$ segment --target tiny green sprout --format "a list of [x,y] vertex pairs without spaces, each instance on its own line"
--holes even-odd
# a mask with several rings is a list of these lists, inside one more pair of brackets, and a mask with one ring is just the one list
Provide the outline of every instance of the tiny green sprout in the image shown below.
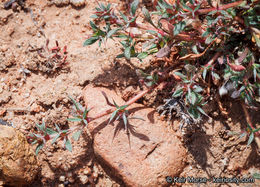
[[253,141],[255,137],[255,132],[256,134],[259,130],[260,132],[260,128],[255,129],[251,129],[253,128],[248,124],[248,128],[247,128],[249,135],[247,146],[249,146]]
[[55,124],[55,126],[58,132],[57,132],[55,137],[53,138],[52,143],[52,144],[56,142],[59,138],[64,141],[64,147],[71,152],[72,150],[72,146],[70,141],[68,137],[69,133],[69,132],[68,128],[67,130],[61,130],[57,124]]
[[[125,122],[126,114],[127,112],[126,107],[127,109],[128,105],[118,106],[114,100],[113,99],[114,105],[115,108],[116,106],[116,110],[112,113],[110,118],[108,124],[112,122],[114,119],[117,120],[120,118],[118,117],[122,117],[124,121],[124,124]],[[127,124],[127,123],[125,124],[126,126]]]
[[239,133],[237,132],[231,132],[228,134],[233,135],[239,135],[239,139],[240,139],[246,136],[247,134],[248,136],[247,147],[252,143],[255,137],[255,134],[260,131],[260,128],[255,129],[251,129],[253,128],[248,124],[247,125],[247,130]]
[[125,129],[128,133],[128,122],[129,124],[128,120],[131,119],[137,119],[145,121],[145,120],[139,117],[129,117],[129,111],[125,109],[129,106],[127,105],[119,106],[116,104],[114,100],[113,99],[114,105],[116,108],[116,110],[111,114],[108,124],[110,124],[113,120],[117,121],[120,117],[122,119],[125,127]]
[[151,87],[155,85],[157,85],[158,81],[158,75],[159,74],[155,73],[151,75],[146,73],[141,70],[138,70],[137,73],[138,74],[146,81],[144,82],[147,87]]
[[27,135],[28,142],[32,144],[38,144],[36,148],[36,155],[38,155],[39,151],[43,148],[46,142],[50,140],[52,135],[56,134],[57,132],[51,129],[46,127],[45,122],[44,122],[40,125],[41,124],[36,124],[37,129],[37,133],[31,133],[28,137]]
[[70,118],[66,119],[69,121],[76,122],[83,122],[87,127],[89,120],[89,119],[87,115],[88,115],[88,112],[92,109],[87,109],[83,107],[80,103],[75,101],[72,97],[69,96],[69,97],[72,101],[74,105],[74,106],[76,109],[76,114],[74,114],[74,118]]
[[253,178],[258,179],[260,179],[260,173],[254,173],[253,176]]

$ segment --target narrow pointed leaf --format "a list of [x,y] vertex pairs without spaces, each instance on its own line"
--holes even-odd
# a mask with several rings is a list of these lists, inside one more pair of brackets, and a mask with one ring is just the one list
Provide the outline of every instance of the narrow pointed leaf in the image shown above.
[[204,68],[203,71],[203,79],[205,80],[207,72],[207,68]]
[[55,126],[58,131],[59,133],[60,131],[60,129],[58,125],[56,123]]
[[117,29],[110,30],[107,34],[107,38],[113,38],[111,37],[121,29],[119,28],[115,28]]
[[51,143],[51,144],[55,143],[60,136],[60,133],[58,133],[54,138]]
[[80,109],[77,102],[70,96],[68,96],[71,100],[78,111],[80,110]]
[[131,57],[131,47],[126,47],[124,51],[124,54],[125,58],[129,60]]
[[253,142],[254,138],[254,133],[251,133],[248,140],[247,146],[248,146]]
[[98,42],[99,37],[98,36],[95,36],[91,37],[86,40],[85,41],[83,44],[84,47],[90,45],[94,44],[97,40]]
[[143,53],[139,53],[137,56],[137,58],[142,60],[143,59],[147,57],[148,55],[148,53],[146,52],[141,52]]
[[119,110],[115,110],[111,115],[110,119],[108,123],[109,124],[110,124],[112,120],[113,120],[116,115],[118,111]]
[[46,131],[48,135],[54,134],[58,133],[57,132],[49,128],[47,128]]
[[88,121],[84,119],[83,118],[83,123],[87,126],[88,125]]
[[128,22],[128,20],[126,16],[121,12],[120,13],[121,16],[125,22]]
[[135,16],[136,11],[139,3],[139,0],[136,0],[132,2],[131,5],[131,15],[134,16]]
[[76,132],[72,135],[72,138],[76,141],[78,141],[80,136],[82,132],[82,130],[80,130]]
[[80,118],[69,118],[67,119],[68,121],[77,122],[82,121],[82,119]]
[[247,133],[245,132],[243,133],[239,136],[239,139],[244,138],[242,137],[246,136]]
[[83,119],[85,119],[87,115],[88,111],[89,110],[85,109],[83,115]]
[[197,106],[197,109],[203,114],[208,117],[209,117],[201,107]]
[[128,121],[126,116],[124,112],[122,116],[125,127],[127,127],[127,125]]
[[173,93],[172,97],[178,97],[182,95],[183,93],[183,89],[182,88],[177,90]]
[[90,20],[90,24],[91,28],[95,31],[98,30],[98,27],[91,21]]
[[36,155],[38,155],[39,151],[43,148],[44,144],[42,143],[43,144],[39,144],[36,148]]
[[120,106],[119,109],[119,110],[123,110],[129,106],[127,105],[122,105],[124,106]]
[[71,152],[72,152],[72,145],[69,139],[67,139],[65,143],[65,148]]

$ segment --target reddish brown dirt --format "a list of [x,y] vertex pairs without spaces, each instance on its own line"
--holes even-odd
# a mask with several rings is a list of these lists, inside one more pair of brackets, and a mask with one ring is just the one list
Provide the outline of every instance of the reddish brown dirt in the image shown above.
[[[48,0],[26,0],[26,7],[32,9],[35,19],[34,23],[30,13],[22,10],[15,12],[12,9],[8,10],[2,9],[4,0],[1,0],[0,17],[0,118],[11,122],[26,135],[35,128],[35,123],[46,122],[47,126],[54,127],[55,122],[63,128],[75,125],[65,119],[69,117],[72,105],[68,98],[68,95],[80,100],[82,90],[87,84],[92,83],[101,86],[113,88],[125,98],[129,98],[134,91],[139,89],[137,77],[134,66],[138,64],[140,69],[148,65],[150,61],[146,61],[141,65],[136,62],[128,63],[123,60],[115,60],[116,55],[120,53],[120,48],[117,42],[111,41],[107,42],[105,46],[99,48],[97,44],[89,47],[82,47],[83,43],[88,34],[92,34],[88,24],[95,5],[95,0],[88,1],[88,5],[79,9],[69,6],[60,7],[50,6]],[[212,106],[210,114],[214,119],[212,123],[205,123],[198,132],[193,134],[185,143],[189,154],[188,165],[180,176],[185,177],[191,176],[196,177],[246,177],[260,170],[260,157],[255,143],[247,147],[247,141],[246,137],[239,139],[228,134],[229,130],[239,132],[247,126],[240,104],[225,100],[227,107],[231,114],[227,120],[220,115],[217,107]],[[122,182],[112,176],[108,169],[103,170],[101,166],[97,163],[91,147],[92,143],[86,131],[78,142],[73,142],[73,152],[64,150],[61,143],[45,146],[38,156],[42,171],[33,186],[58,186],[70,181],[69,186],[83,186],[87,180],[85,176],[89,176],[89,181],[85,184],[99,186],[123,186]],[[49,47],[55,46],[55,39],[62,46],[67,45],[68,56],[67,60],[68,64],[59,69],[50,68],[37,53],[36,49],[45,45],[47,37],[50,41]],[[260,119],[259,112],[250,111],[255,124],[259,125]],[[160,102],[154,94],[151,98],[147,97],[143,102],[150,105],[154,102]],[[19,71],[23,67],[32,72],[25,75]],[[241,184],[241,186],[255,186],[260,185],[257,180],[255,184]],[[178,121],[174,121],[174,130],[178,132]],[[98,172],[97,180],[89,175]],[[234,184],[224,184],[223,186],[237,186]],[[220,184],[210,184],[210,186],[221,186]],[[182,186],[193,186],[187,183]],[[114,1],[122,5],[122,1]],[[153,98],[153,102],[148,101]]]

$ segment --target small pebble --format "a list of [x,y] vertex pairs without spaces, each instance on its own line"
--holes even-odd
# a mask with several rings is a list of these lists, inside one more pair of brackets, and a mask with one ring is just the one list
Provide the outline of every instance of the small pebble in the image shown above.
[[65,170],[63,171],[67,171],[71,168],[65,165],[63,169]]
[[82,183],[83,184],[84,184],[88,183],[89,179],[88,180],[88,176],[84,175],[79,175],[79,178]]
[[52,157],[53,154],[51,152],[47,152],[46,155],[48,157]]
[[98,173],[96,172],[94,172],[92,176],[96,179],[98,177]]
[[91,174],[91,170],[88,166],[83,172],[86,176],[87,175]]
[[30,93],[25,93],[24,96],[24,98],[28,98],[30,95]]
[[70,179],[69,177],[69,181],[71,184],[75,182],[75,179],[71,177]]
[[214,111],[216,112],[213,112],[213,117],[217,117],[219,115],[218,112]]
[[98,173],[98,171],[99,171],[97,166],[95,164],[93,167],[93,172]]
[[65,176],[60,176],[59,179],[59,181],[64,182],[65,180]]

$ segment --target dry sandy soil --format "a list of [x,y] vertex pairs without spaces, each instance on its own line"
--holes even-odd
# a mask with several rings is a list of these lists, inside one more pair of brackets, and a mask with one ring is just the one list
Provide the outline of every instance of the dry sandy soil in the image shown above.
[[[11,122],[25,134],[36,128],[35,124],[44,121],[50,127],[54,127],[55,122],[63,128],[74,125],[66,120],[70,114],[72,104],[68,98],[68,94],[78,100],[82,100],[81,95],[83,88],[90,83],[114,89],[122,96],[139,89],[137,76],[135,72],[135,62],[129,63],[123,60],[118,61],[114,58],[120,53],[120,47],[117,42],[111,41],[99,48],[97,44],[87,47],[83,47],[83,42],[91,31],[89,24],[90,18],[96,5],[94,0],[89,0],[86,6],[79,8],[72,7],[71,5],[59,7],[52,5],[46,0],[27,0],[25,4],[29,11],[24,11],[18,7],[17,11],[3,9],[3,0],[1,0],[0,11],[0,118],[7,121]],[[246,121],[239,103],[234,102],[224,99],[225,105],[230,112],[229,119],[222,117],[216,104],[212,103],[209,111],[213,119],[213,123],[205,123],[199,132],[195,133],[187,140],[186,145],[189,155],[188,163],[181,176],[208,177],[247,177],[260,170],[260,156],[255,143],[248,147],[246,137],[239,139],[238,137],[229,135],[229,131],[239,132],[246,127]],[[108,169],[103,169],[96,160],[91,147],[92,142],[85,132],[78,142],[73,142],[73,151],[69,152],[63,149],[60,143],[53,146],[47,145],[38,155],[41,166],[41,171],[33,186],[84,186],[88,185],[101,186],[123,186],[123,182],[112,176]],[[57,40],[62,48],[66,44],[68,53],[67,64],[59,68],[47,63],[45,59],[39,56],[37,50],[44,46],[49,38],[49,46],[54,47]],[[141,103],[153,106],[154,101],[160,104],[161,100],[155,101],[156,97],[142,99]],[[251,111],[253,121],[259,125],[260,117],[256,111]],[[139,68],[145,68],[150,62],[146,60]],[[257,186],[258,181],[253,184],[240,184],[240,186]],[[114,0],[113,3],[117,3],[122,6],[123,2]],[[178,130],[177,120],[173,127]],[[234,184],[225,184],[224,186],[237,186]],[[91,172],[98,177],[89,176]],[[22,68],[29,70],[26,74]],[[187,184],[185,186],[192,186]]]

